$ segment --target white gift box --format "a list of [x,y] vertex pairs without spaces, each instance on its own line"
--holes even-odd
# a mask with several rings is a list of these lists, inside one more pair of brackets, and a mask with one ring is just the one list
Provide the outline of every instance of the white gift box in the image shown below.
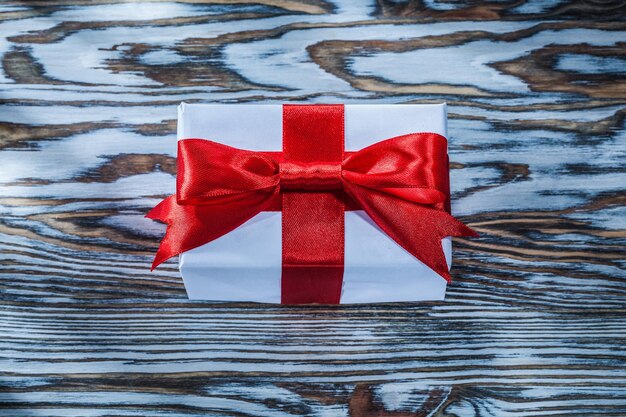
[[[262,212],[231,232],[211,242],[183,253],[179,258],[179,267],[189,299],[281,303],[282,222],[280,212]],[[345,263],[341,303],[363,303],[438,300],[444,300],[447,281],[400,246],[383,232],[363,211],[345,211]],[[182,103],[178,110],[178,139],[193,138],[207,139],[238,148],[257,151],[282,151],[282,105],[266,105],[192,104]],[[378,104],[374,105],[345,105],[345,151],[356,151],[377,142],[396,136],[418,132],[433,132],[447,137],[446,104],[428,105]],[[449,268],[451,264],[451,238],[443,238],[442,245]]]

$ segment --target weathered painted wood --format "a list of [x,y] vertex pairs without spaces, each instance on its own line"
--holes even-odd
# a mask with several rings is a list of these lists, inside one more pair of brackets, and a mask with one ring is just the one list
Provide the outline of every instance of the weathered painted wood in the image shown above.
[[[484,2],[230,0],[161,2],[37,0],[0,2],[0,414],[10,416],[190,416],[194,415],[263,416],[557,416],[626,415],[626,193],[626,82],[626,8],[623,1],[590,2],[577,0]],[[481,240],[455,240],[454,280],[445,302],[308,308],[188,301],[173,261],[151,274],[148,265],[164,228],[142,217],[149,208],[175,188],[175,107],[180,100],[210,102],[449,102],[454,212],[482,234]]]

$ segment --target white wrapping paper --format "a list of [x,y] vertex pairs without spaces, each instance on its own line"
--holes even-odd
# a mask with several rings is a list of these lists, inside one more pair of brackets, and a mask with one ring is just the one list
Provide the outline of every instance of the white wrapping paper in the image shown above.
[[[281,303],[281,238],[282,228],[280,212],[263,212],[228,234],[202,246],[183,253],[179,259],[179,267],[190,299]],[[380,230],[363,211],[345,211],[345,266],[341,303],[365,303],[403,301],[444,300],[447,281],[406,251]],[[238,148],[261,151],[282,151],[282,105],[257,105],[191,104],[181,103],[178,113],[178,139],[191,138],[208,139]],[[356,151],[381,140],[413,132],[434,132],[447,137],[445,104],[433,105],[345,105],[345,151]],[[451,239],[444,238],[442,244],[449,267],[451,262]]]

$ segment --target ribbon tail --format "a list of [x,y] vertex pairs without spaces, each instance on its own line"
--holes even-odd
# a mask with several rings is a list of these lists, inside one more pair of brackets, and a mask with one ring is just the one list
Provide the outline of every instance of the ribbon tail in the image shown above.
[[448,236],[479,236],[476,232],[444,211],[415,203],[344,181],[344,188],[382,230],[402,247],[449,282],[451,278],[441,243],[441,239]]
[[151,271],[155,269],[159,264],[176,255],[175,250],[176,244],[172,240],[172,234],[170,233],[170,225],[172,222],[172,214],[176,212],[174,205],[177,205],[176,199],[176,195],[174,194],[161,201],[161,202],[147,213],[145,217],[168,224],[165,236],[162,240],[157,251],[151,267]]
[[176,195],[174,194],[163,200],[148,212],[145,217],[150,219],[160,221],[166,223],[168,218],[167,215],[170,211],[170,205],[176,202]]
[[278,186],[270,189],[262,189],[247,193],[240,198],[224,204],[186,205],[177,203],[176,195],[172,195],[163,200],[148,213],[146,217],[166,223],[167,227],[165,235],[161,242],[152,264],[151,271],[165,261],[181,253],[208,243],[228,233],[259,213],[269,207],[270,203],[278,196]]

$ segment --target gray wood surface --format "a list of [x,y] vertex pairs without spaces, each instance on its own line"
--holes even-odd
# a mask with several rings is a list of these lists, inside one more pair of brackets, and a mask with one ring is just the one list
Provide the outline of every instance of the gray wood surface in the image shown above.
[[[626,192],[626,23],[624,1],[361,1],[221,0],[141,3],[103,0],[0,1],[0,416],[461,416],[626,416]],[[176,106],[181,100],[203,102],[449,103],[454,213],[481,233],[482,239],[455,241],[453,280],[446,302],[307,308],[188,301],[174,261],[151,274],[148,266],[164,227],[142,217],[150,207],[174,190]]]

